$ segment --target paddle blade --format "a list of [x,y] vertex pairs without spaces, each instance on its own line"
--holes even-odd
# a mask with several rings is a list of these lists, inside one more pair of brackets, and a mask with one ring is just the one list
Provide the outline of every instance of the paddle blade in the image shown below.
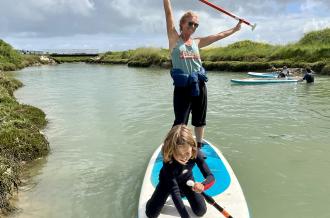
[[253,32],[255,28],[256,28],[257,24],[256,23],[252,25],[251,24],[252,30]]

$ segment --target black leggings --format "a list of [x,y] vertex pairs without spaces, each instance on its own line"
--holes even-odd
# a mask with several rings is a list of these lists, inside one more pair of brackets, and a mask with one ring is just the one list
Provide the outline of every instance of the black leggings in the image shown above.
[[196,127],[201,127],[206,125],[207,100],[207,89],[205,83],[200,83],[199,86],[200,92],[200,96],[191,96],[191,87],[175,87],[173,95],[173,103],[175,116],[175,120],[173,126],[180,124],[185,124],[187,125],[189,118],[190,113],[192,113],[192,125]]
[[[155,218],[159,216],[162,209],[166,201],[170,194],[169,189],[165,184],[159,183],[156,188],[150,200],[147,202],[146,207],[146,213],[147,217],[151,218]],[[183,186],[179,186],[181,192],[187,199],[193,212],[194,212],[196,216],[203,216],[206,212],[207,209],[205,201],[202,195],[193,191],[192,190],[191,188],[186,185],[181,185]]]

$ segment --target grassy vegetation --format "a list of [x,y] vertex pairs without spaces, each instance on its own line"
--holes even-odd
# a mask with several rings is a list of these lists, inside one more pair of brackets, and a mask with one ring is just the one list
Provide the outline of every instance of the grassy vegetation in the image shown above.
[[38,56],[32,55],[22,55],[13,49],[12,46],[0,39],[0,71],[12,71],[16,70],[21,69],[27,66],[30,66],[36,63],[40,63],[40,60]]
[[[20,170],[23,162],[30,161],[43,156],[49,152],[49,145],[45,137],[41,132],[47,122],[44,113],[39,109],[29,105],[19,104],[13,95],[14,91],[22,86],[21,82],[0,72],[0,211],[4,213],[10,212],[14,207],[8,202],[19,182]],[[40,61],[37,56],[23,56],[18,53],[8,44],[0,39],[0,69],[3,71],[16,70]]]
[[0,70],[5,71],[14,70],[18,68],[22,65],[23,59],[21,55],[17,52],[8,44],[2,40],[0,38]]
[[129,66],[142,67],[149,67],[153,65],[160,66],[165,62],[169,62],[168,54],[168,50],[164,49],[156,48],[137,48],[139,49],[119,52],[108,52],[100,56],[101,57],[97,60],[93,62],[97,63],[118,64],[128,64]]
[[93,56],[52,56],[52,60],[53,59],[58,63],[66,63],[83,62],[88,62],[93,61],[91,60],[95,57]]
[[[330,75],[330,29],[323,29],[325,30],[316,31],[308,33],[300,40],[296,43],[288,44],[283,46],[249,41],[242,41],[234,43],[225,47],[211,48],[201,49],[201,56],[206,70],[244,71],[258,70],[262,71],[270,69],[271,66],[282,67],[285,65],[291,68],[300,67],[310,67],[316,72]],[[135,66],[148,67],[153,65],[160,66],[168,66],[170,62],[169,52],[165,49],[149,48],[138,48],[140,49],[118,52],[108,52],[102,55],[95,63],[126,64],[130,66]]]
[[0,207],[1,211],[5,213],[13,209],[8,200],[19,182],[19,175],[22,162],[30,161],[47,154],[49,150],[49,145],[44,135],[39,131],[44,128],[47,122],[44,113],[39,109],[29,105],[19,104],[13,96],[13,92],[23,85],[19,81],[0,73]]

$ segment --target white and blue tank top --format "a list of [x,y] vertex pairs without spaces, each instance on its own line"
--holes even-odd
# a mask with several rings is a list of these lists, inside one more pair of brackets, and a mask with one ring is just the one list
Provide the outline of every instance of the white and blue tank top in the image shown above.
[[199,49],[194,39],[191,46],[187,45],[183,42],[182,38],[180,37],[176,44],[176,45],[173,49],[171,54],[172,62],[173,69],[178,69],[182,70],[185,74],[191,74],[192,72],[196,72],[201,70],[202,66],[202,62],[200,56]]

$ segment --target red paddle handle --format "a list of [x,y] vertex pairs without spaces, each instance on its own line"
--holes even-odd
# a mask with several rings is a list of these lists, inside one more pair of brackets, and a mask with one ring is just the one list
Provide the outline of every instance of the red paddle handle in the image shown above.
[[222,12],[235,19],[241,21],[246,24],[252,26],[253,26],[252,24],[245,20],[241,18],[240,18],[233,14],[227,11],[221,7],[219,6],[217,6],[210,2],[206,0],[198,0],[210,6],[211,7],[212,7],[217,10]]

